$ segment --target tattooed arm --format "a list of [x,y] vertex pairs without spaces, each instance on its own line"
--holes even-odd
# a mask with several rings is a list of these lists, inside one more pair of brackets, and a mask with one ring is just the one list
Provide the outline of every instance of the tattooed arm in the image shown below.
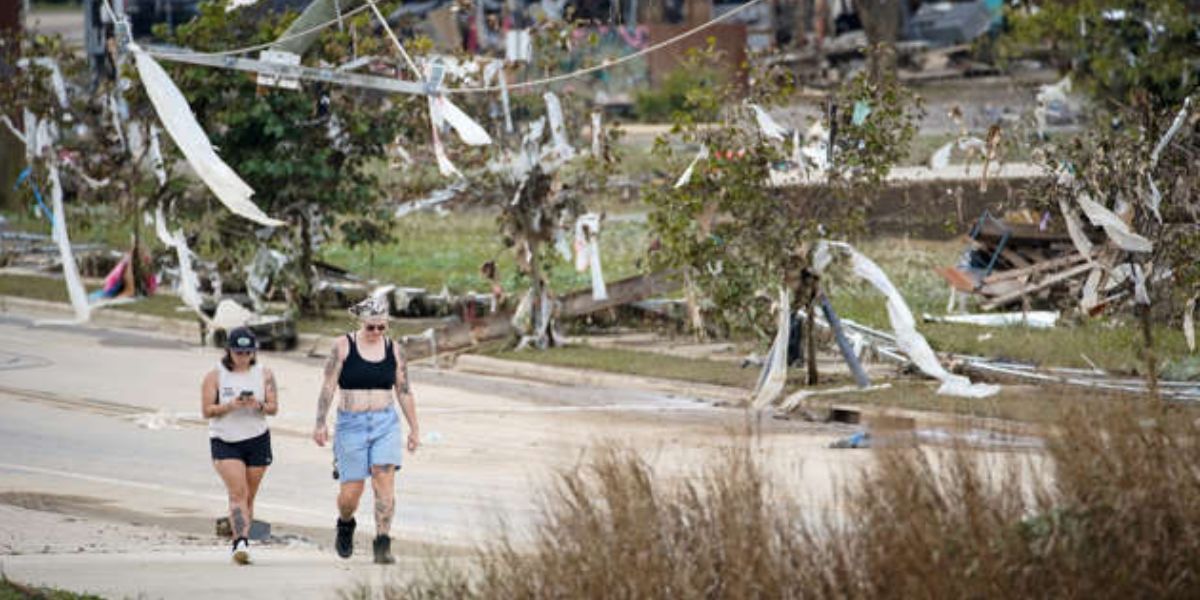
[[348,345],[344,338],[339,337],[333,346],[324,367],[324,381],[318,399],[316,422],[313,435],[314,442],[323,447],[328,440],[327,414],[333,402],[337,389],[337,384],[344,358],[348,350]]
[[277,414],[278,408],[278,402],[277,395],[278,391],[275,376],[271,370],[263,368],[264,384],[264,398],[260,410],[267,415],[273,415]]
[[401,409],[409,426],[409,433],[407,443],[407,447],[410,452],[415,452],[419,445],[420,436],[414,398],[411,389],[411,384],[408,372],[407,361],[405,354],[398,343],[394,343],[393,347],[397,362],[396,382],[394,389]]

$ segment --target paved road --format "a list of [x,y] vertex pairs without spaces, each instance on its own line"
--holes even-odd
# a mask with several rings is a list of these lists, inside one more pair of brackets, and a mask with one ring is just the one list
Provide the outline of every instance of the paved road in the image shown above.
[[[37,327],[26,317],[0,314],[0,509],[0,558],[0,563],[11,578],[119,595],[186,597],[210,595],[204,574],[226,578],[225,545],[212,535],[212,520],[223,511],[223,491],[210,466],[204,424],[199,418],[199,380],[220,353],[164,336],[87,327]],[[502,520],[520,537],[535,521],[538,496],[555,470],[579,463],[595,441],[617,441],[640,451],[665,475],[692,475],[703,467],[706,457],[745,437],[748,424],[756,429],[755,440],[782,484],[799,489],[814,508],[828,505],[832,473],[863,462],[865,454],[823,450],[824,445],[845,430],[790,422],[753,423],[743,411],[629,390],[583,388],[493,378],[417,368],[412,372],[426,445],[408,460],[398,480],[398,513],[394,531],[403,560],[413,567],[429,554],[454,555],[496,533]],[[330,476],[330,453],[308,441],[320,369],[318,360],[297,355],[264,355],[280,382],[281,409],[272,426],[276,459],[259,495],[257,516],[272,522],[277,543],[260,551],[262,568],[236,575],[239,581],[259,582],[262,596],[276,597],[286,583],[289,596],[326,596],[352,582],[379,575],[364,559],[345,565],[333,560],[328,549],[336,487]],[[369,511],[360,510],[360,546],[364,547],[371,528]],[[176,569],[201,576],[189,585],[169,576]]]

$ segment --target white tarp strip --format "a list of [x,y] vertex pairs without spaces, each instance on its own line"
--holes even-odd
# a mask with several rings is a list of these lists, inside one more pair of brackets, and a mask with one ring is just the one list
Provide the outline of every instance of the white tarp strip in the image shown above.
[[1194,314],[1198,300],[1200,300],[1200,295],[1193,295],[1187,302],[1185,306],[1183,320],[1183,329],[1189,352],[1195,352],[1196,348],[1194,320]]
[[1160,208],[1162,196],[1156,185],[1152,176],[1148,174],[1146,176],[1149,190],[1149,194],[1146,202],[1158,222],[1162,224],[1162,217],[1160,212]]
[[172,237],[173,241],[172,245],[175,249],[179,266],[179,278],[177,284],[177,292],[183,304],[189,307],[206,323],[212,322],[201,310],[200,284],[192,263],[192,254],[188,246],[182,229],[176,231]]
[[886,297],[888,315],[899,347],[922,372],[942,382],[938,394],[975,398],[989,397],[997,393],[1000,386],[984,384],[972,384],[968,378],[950,373],[943,368],[926,339],[916,330],[915,319],[903,298],[879,266],[848,244],[840,242],[828,242],[831,246],[841,248],[851,256],[853,271],[856,275],[866,280]]
[[65,219],[62,188],[57,165],[52,161],[48,161],[50,193],[53,213],[52,236],[58,247],[62,264],[63,275],[66,282],[68,294],[75,314],[75,323],[83,323],[89,319],[91,309],[75,258],[72,252]]
[[1075,210],[1071,207],[1066,199],[1060,197],[1059,202],[1059,206],[1066,224],[1069,236],[1078,252],[1090,261],[1094,249],[1090,240],[1083,231],[1083,225],[1081,220]]
[[937,149],[932,155],[930,159],[930,168],[933,170],[943,169],[949,167],[950,156],[955,143],[953,142],[948,142]]
[[464,143],[473,146],[478,146],[491,144],[492,140],[484,128],[471,118],[445,96],[430,97],[440,110],[440,115],[457,133]]
[[1093,308],[1099,304],[1099,288],[1101,280],[1104,274],[1104,269],[1097,267],[1091,270],[1087,279],[1082,289],[1081,296],[1080,307],[1086,312],[1090,312]]
[[1150,168],[1152,169],[1156,166],[1162,152],[1177,133],[1184,123],[1191,106],[1191,96],[1185,99],[1183,106],[1176,116],[1168,130],[1162,137],[1156,145],[1151,154],[1150,161]]
[[36,57],[29,59],[19,59],[16,65],[21,68],[28,68],[31,63],[49,70],[50,74],[52,87],[61,108],[67,109],[69,105],[64,78],[56,60],[49,57]]
[[707,158],[710,155],[707,146],[701,146],[701,148],[694,159],[689,164],[685,171],[681,175],[675,184],[674,188],[680,188],[689,183],[692,178],[695,166],[702,160]]
[[156,207],[155,213],[154,230],[159,241],[165,246],[169,248],[174,248],[175,241],[167,229],[166,225],[164,209],[161,204]]
[[1092,224],[1103,228],[1111,240],[1121,249],[1132,252],[1152,252],[1153,244],[1147,239],[1131,231],[1126,223],[1113,212],[1091,199],[1085,191],[1077,196],[1077,201]]
[[483,76],[483,83],[485,86],[490,85],[493,78],[498,80],[506,133],[513,133],[514,129],[511,113],[510,102],[506,76],[503,63],[500,61],[491,61],[484,67]]
[[141,124],[139,121],[128,121],[126,128],[126,138],[128,142],[130,156],[134,159],[142,159],[146,150],[146,145]]
[[546,92],[543,96],[545,102],[550,129],[552,144],[552,150],[555,159],[560,161],[569,159],[575,155],[575,151],[567,139],[564,117],[559,98],[552,92]]
[[223,204],[237,215],[266,226],[282,226],[284,222],[268,217],[251,199],[254,191],[217,155],[188,105],[186,99],[159,64],[136,44],[130,44],[129,49],[133,52],[141,81],[163,125],[196,173]]
[[227,13],[231,12],[239,8],[256,4],[260,0],[229,0],[229,2],[226,6],[225,11]]
[[591,114],[592,136],[591,150],[594,157],[601,160],[603,151],[601,130],[602,114],[600,111],[593,111]]
[[790,295],[787,289],[781,286],[780,291],[777,325],[777,332],[766,359],[752,398],[752,405],[756,408],[762,408],[774,401],[781,395],[785,387],[787,375],[787,348],[790,335],[790,322],[791,318],[790,303]]
[[108,97],[109,110],[113,127],[116,130],[122,149],[128,149],[125,134],[121,124],[121,117],[116,92],[112,92]]
[[463,175],[449,159],[446,154],[444,146],[441,141],[440,132],[444,122],[444,115],[442,111],[442,105],[431,95],[428,100],[432,130],[432,142],[436,159],[441,175],[448,177],[463,177]]
[[0,122],[4,123],[13,135],[23,144],[25,144],[27,139],[25,134],[15,126],[15,124],[11,121],[7,115],[0,115]]
[[1060,315],[1058,311],[1030,311],[1028,312],[990,313],[982,314],[963,314],[939,316],[927,314],[923,315],[924,320],[934,322],[996,327],[1017,326],[1023,326],[1036,329],[1049,329],[1055,327]]
[[749,104],[754,112],[756,121],[761,132],[765,137],[779,141],[783,141],[786,139],[788,130],[780,125],[760,106],[756,104]]
[[1146,305],[1150,305],[1150,300],[1146,286],[1146,277],[1143,268],[1138,263],[1132,263],[1132,270],[1134,278],[1135,300],[1138,304]]
[[166,185],[167,175],[165,168],[158,134],[159,130],[157,125],[150,125],[150,135],[149,156],[151,167],[160,186]]
[[599,244],[600,216],[595,213],[588,213],[578,218],[575,225],[576,269],[582,272],[585,268],[591,271],[593,300],[600,301],[608,299],[606,287],[602,271]]

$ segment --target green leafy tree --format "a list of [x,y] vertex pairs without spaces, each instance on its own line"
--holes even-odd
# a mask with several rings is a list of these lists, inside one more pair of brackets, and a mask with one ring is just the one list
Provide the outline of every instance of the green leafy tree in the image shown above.
[[1178,0],[1078,0],[1070,2],[1024,0],[1012,4],[1006,12],[1011,29],[1001,42],[1002,56],[1014,58],[1032,53],[1047,54],[1054,64],[1071,75],[1074,81],[1109,109],[1132,105],[1141,99],[1148,100],[1156,110],[1177,106],[1200,84],[1200,46],[1196,42],[1196,33],[1200,28],[1200,14],[1195,3]]
[[[1153,335],[1153,323],[1173,320],[1184,300],[1200,292],[1200,273],[1195,260],[1200,244],[1200,208],[1195,191],[1200,183],[1195,161],[1200,149],[1196,114],[1200,68],[1200,47],[1195,44],[1200,18],[1193,3],[1170,0],[1083,0],[1067,3],[1021,3],[1008,12],[1013,29],[1000,43],[1009,57],[1046,52],[1092,99],[1095,110],[1087,129],[1063,142],[1042,144],[1037,150],[1050,168],[1064,176],[1035,185],[1026,195],[1056,212],[1061,202],[1070,207],[1083,194],[1124,218],[1132,230],[1154,244],[1152,252],[1126,252],[1107,244],[1095,260],[1103,281],[1125,279],[1119,289],[1107,293],[1138,297],[1134,278],[1123,278],[1121,269],[1138,268],[1147,274],[1144,298],[1132,306],[1142,328],[1146,376],[1153,391],[1159,370]],[[1121,302],[1105,304],[1107,312],[1122,314]],[[1165,136],[1174,123],[1178,125],[1168,141]]]
[[[711,159],[699,162],[690,184],[653,189],[643,194],[651,209],[649,220],[658,248],[652,255],[656,266],[683,270],[686,279],[713,307],[714,324],[721,333],[749,330],[766,339],[774,326],[767,302],[753,302],[754,297],[774,297],[771,291],[781,284],[793,285],[808,263],[808,243],[820,237],[843,237],[859,230],[873,190],[880,185],[890,166],[900,159],[912,136],[922,107],[918,98],[885,73],[876,80],[861,72],[830,95],[824,126],[835,130],[831,164],[826,172],[802,185],[774,187],[769,184],[772,170],[786,167],[795,150],[791,141],[779,142],[766,139],[756,124],[752,109],[740,101],[734,88],[698,89],[688,96],[688,110],[676,112],[675,132],[687,143],[708,147]],[[796,88],[790,75],[778,69],[755,74],[752,99],[766,106],[794,100]],[[720,115],[715,127],[698,128],[693,115],[715,110]],[[685,68],[693,68],[716,57],[710,52],[694,54]],[[659,139],[654,151],[671,158],[676,152],[666,138]]]
[[[297,259],[289,262],[292,302],[305,312],[317,311],[313,263],[317,241],[339,226],[349,244],[378,244],[390,238],[381,203],[385,203],[375,165],[399,134],[421,139],[419,124],[425,113],[423,99],[355,88],[304,83],[300,91],[257,86],[252,76],[222,69],[173,65],[168,67],[223,159],[255,190],[254,201],[270,215],[287,221],[290,226],[272,231],[256,229],[252,224],[214,208],[212,199],[203,193],[181,209],[196,218],[203,252],[218,257],[227,268],[237,268],[253,257],[252,247],[264,241],[280,247]],[[267,6],[251,6],[226,13],[223,2],[202,3],[198,17],[174,31],[172,42],[197,51],[218,51],[277,39],[295,15],[277,15]],[[345,29],[329,28],[303,58],[305,65],[341,64],[354,56],[379,55],[375,67],[399,75],[404,68],[383,37],[372,35],[369,11],[347,19]]]

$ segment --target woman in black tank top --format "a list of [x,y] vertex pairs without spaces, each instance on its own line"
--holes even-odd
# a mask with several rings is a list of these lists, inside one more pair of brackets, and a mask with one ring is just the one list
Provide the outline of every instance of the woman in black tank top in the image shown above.
[[358,345],[351,334],[347,334],[346,338],[349,346],[349,351],[343,362],[338,378],[338,387],[343,390],[368,390],[372,389],[389,390],[393,388],[396,382],[397,360],[393,349],[391,340],[384,338],[384,357],[382,361],[373,362],[364,360],[358,351]]
[[374,543],[375,563],[394,563],[390,550],[390,527],[395,508],[395,473],[401,464],[403,430],[394,406],[398,403],[410,430],[405,444],[409,452],[415,452],[419,444],[419,432],[413,396],[409,384],[406,361],[386,335],[388,324],[388,305],[374,299],[367,299],[350,310],[360,320],[360,329],[337,339],[325,367],[325,378],[319,398],[313,440],[322,447],[329,439],[326,416],[340,390],[339,408],[334,439],[335,475],[340,481],[335,547],[339,556],[349,558],[353,552],[353,534],[356,527],[355,513],[364,490],[364,480],[370,477],[375,497],[376,536]]

